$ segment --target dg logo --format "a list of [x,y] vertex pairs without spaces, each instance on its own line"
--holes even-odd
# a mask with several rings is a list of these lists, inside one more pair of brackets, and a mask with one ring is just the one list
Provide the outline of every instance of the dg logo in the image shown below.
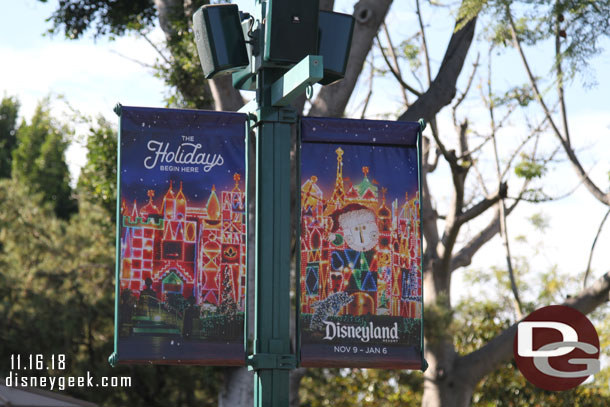
[[561,391],[573,388],[581,384],[591,375],[600,371],[599,355],[600,351],[599,339],[595,328],[586,316],[580,312],[570,307],[556,305],[541,308],[533,312],[518,324],[513,346],[514,355],[517,366],[526,379],[539,388],[552,391]]

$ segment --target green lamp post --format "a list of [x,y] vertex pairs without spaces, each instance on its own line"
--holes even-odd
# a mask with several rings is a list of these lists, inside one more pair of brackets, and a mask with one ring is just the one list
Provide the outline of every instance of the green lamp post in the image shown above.
[[256,0],[256,16],[240,14],[235,5],[210,5],[201,7],[193,16],[195,36],[203,70],[207,78],[232,73],[234,85],[239,88],[256,91],[256,97],[240,111],[249,113],[256,138],[256,213],[255,310],[253,354],[248,357],[248,366],[254,373],[254,403],[255,407],[272,406],[289,406],[289,370],[296,367],[296,356],[290,345],[290,307],[291,176],[290,171],[291,127],[297,120],[296,112],[289,106],[291,101],[316,82],[331,83],[343,77],[347,64],[354,19],[348,15],[319,11],[319,0]]

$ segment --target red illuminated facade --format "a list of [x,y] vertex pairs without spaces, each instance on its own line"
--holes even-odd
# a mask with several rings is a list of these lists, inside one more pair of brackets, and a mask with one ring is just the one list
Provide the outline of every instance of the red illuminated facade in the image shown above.
[[187,200],[181,182],[178,188],[171,182],[161,201],[155,204],[155,190],[148,190],[148,202],[141,207],[136,200],[130,207],[123,200],[121,210],[122,220],[120,290],[129,289],[136,296],[145,291],[152,296],[151,289],[158,300],[165,302],[170,295],[179,295],[187,299],[192,296],[197,305],[219,306],[221,301],[223,281],[228,282],[231,294],[240,311],[244,309],[246,278],[246,226],[245,195],[239,188],[240,174],[234,174],[235,186],[230,190],[218,192],[214,185],[205,203],[197,205]]

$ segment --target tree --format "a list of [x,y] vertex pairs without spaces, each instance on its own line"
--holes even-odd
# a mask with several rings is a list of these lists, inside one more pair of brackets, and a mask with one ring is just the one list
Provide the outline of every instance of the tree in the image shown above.
[[[580,161],[570,135],[565,104],[565,84],[586,66],[587,61],[599,51],[599,40],[609,34],[607,19],[610,9],[609,2],[570,1],[542,2],[463,0],[458,7],[453,30],[448,36],[446,49],[437,65],[432,58],[427,36],[426,13],[443,11],[436,3],[423,6],[416,0],[414,33],[395,47],[384,22],[392,4],[392,0],[360,0],[354,4],[355,30],[345,78],[338,83],[322,88],[311,103],[309,115],[341,117],[358,83],[370,85],[361,115],[365,117],[376,74],[394,77],[402,99],[399,113],[392,116],[399,120],[425,119],[430,125],[423,142],[422,219],[425,249],[423,266],[426,308],[426,358],[430,365],[424,376],[422,402],[425,407],[470,406],[479,383],[510,360],[516,323],[528,309],[522,298],[507,231],[507,221],[521,202],[532,201],[542,202],[555,198],[544,189],[545,175],[561,154],[573,166],[577,177],[597,201],[610,207],[610,196],[600,182],[591,178]],[[161,0],[143,3],[147,20],[135,20],[136,12],[125,22],[110,19],[111,11],[124,8],[99,0],[82,5],[75,1],[62,2],[53,17],[54,29],[75,38],[91,27],[100,35],[132,29],[146,35],[146,26],[157,19],[166,36],[161,64],[163,77],[180,92],[170,101],[187,106],[208,107],[213,96],[216,109],[233,110],[241,106],[241,99],[225,78],[188,86],[189,80],[200,76],[187,22],[197,2]],[[498,235],[502,237],[506,253],[506,270],[516,317],[511,323],[499,326],[475,348],[460,350],[458,336],[448,328],[458,321],[451,300],[451,281],[455,272],[468,266],[479,251]],[[575,291],[563,303],[589,313],[608,299],[610,274],[606,276],[579,293]],[[523,65],[527,84],[510,82],[505,86],[498,85],[494,62],[498,52]],[[542,77],[536,76],[525,54],[525,46],[554,47],[554,56]],[[435,199],[434,173],[442,168],[450,174],[451,194],[448,200]],[[512,144],[507,142],[505,127],[518,115],[522,117],[523,136]],[[473,103],[469,93],[478,80],[481,96],[475,109],[465,109],[465,103]],[[468,53],[475,43],[485,48],[486,55],[474,57]],[[305,371],[297,370],[292,383],[296,388]],[[361,75],[368,57],[372,75]],[[555,145],[548,147],[545,135],[555,135]],[[439,125],[438,117],[449,117],[450,126]],[[335,1],[321,0],[322,7],[332,9]],[[301,112],[306,102],[302,98],[293,105]],[[462,71],[473,64],[468,75],[460,80]],[[476,29],[481,33],[480,42],[475,39]],[[549,88],[556,94],[550,103]],[[89,13],[80,18],[79,10]],[[386,35],[383,43],[379,31]],[[244,383],[251,379],[242,375]]]
[[[109,405],[150,406],[191,406],[198,402],[204,405],[216,404],[220,377],[214,369],[202,367],[142,366],[127,366],[111,367],[106,360],[113,350],[114,288],[114,225],[103,208],[95,203],[81,202],[81,210],[68,221],[56,217],[50,205],[44,203],[41,194],[33,195],[23,184],[12,179],[0,180],[0,248],[0,315],[7,328],[0,331],[0,357],[7,361],[11,354],[23,354],[26,349],[36,349],[36,354],[51,355],[66,355],[66,369],[60,372],[33,371],[32,375],[86,376],[88,370],[97,380],[102,376],[132,377],[131,387],[118,387],[109,392],[76,387],[66,388],[66,392],[80,398]],[[0,368],[0,376],[8,376],[10,365],[4,364]]]
[[17,130],[16,139],[16,147],[13,152],[12,163],[12,176],[25,185],[34,193],[41,193],[44,201],[52,205],[56,214],[64,219],[69,218],[77,209],[76,201],[72,198],[72,190],[70,186],[70,174],[65,159],[65,153],[68,146],[68,136],[71,132],[67,126],[61,124],[51,116],[48,99],[39,103],[29,125],[24,120]]
[[12,165],[12,153],[16,145],[16,126],[19,108],[19,101],[14,97],[9,97],[5,96],[0,103],[0,178],[10,178]]
[[86,139],[87,159],[85,166],[81,169],[81,173],[77,185],[77,191],[80,199],[90,202],[95,202],[101,205],[109,216],[114,220],[116,216],[116,201],[117,165],[116,161],[117,145],[117,135],[116,131],[108,121],[102,117],[98,117],[96,126],[91,125]]

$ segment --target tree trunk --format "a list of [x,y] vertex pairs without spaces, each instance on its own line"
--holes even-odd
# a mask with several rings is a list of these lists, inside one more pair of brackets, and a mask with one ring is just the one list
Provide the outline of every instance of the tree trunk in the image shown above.
[[239,406],[248,407],[253,405],[253,373],[244,368],[225,368],[223,385],[218,398],[218,407],[235,407]]
[[438,378],[438,374],[429,368],[424,375],[424,389],[422,403],[422,407],[466,407],[470,406],[473,391],[473,387],[465,383],[464,377],[459,377],[455,372]]

